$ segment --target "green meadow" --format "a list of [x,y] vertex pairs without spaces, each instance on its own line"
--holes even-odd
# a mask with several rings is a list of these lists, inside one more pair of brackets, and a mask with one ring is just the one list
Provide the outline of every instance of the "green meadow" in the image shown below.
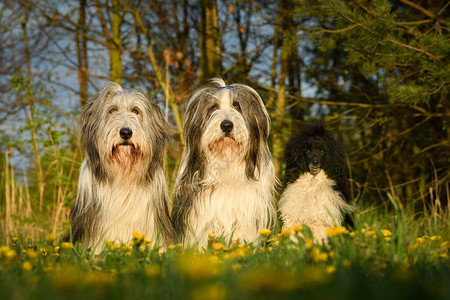
[[397,209],[392,212],[382,207],[359,208],[355,215],[355,229],[350,231],[343,227],[328,228],[329,243],[319,244],[313,242],[308,228],[299,226],[281,231],[260,230],[262,241],[256,245],[229,243],[211,233],[206,237],[209,241],[207,250],[185,249],[182,244],[171,245],[164,249],[143,238],[141,233],[134,232],[129,243],[121,245],[106,241],[105,250],[96,256],[90,255],[91,250],[79,245],[61,242],[53,235],[13,237],[9,244],[0,247],[0,290],[3,299],[122,299],[126,298],[171,299],[270,299],[275,297],[317,299],[435,299],[450,299],[450,264],[449,253],[450,243],[448,210],[438,215],[413,215],[393,203]]

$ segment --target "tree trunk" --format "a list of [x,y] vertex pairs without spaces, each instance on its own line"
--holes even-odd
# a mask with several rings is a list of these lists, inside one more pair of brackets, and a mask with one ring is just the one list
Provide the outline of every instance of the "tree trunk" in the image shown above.
[[111,23],[112,39],[110,42],[110,77],[111,81],[121,84],[122,76],[122,46],[121,31],[122,17],[120,13],[120,0],[112,0],[112,16]]
[[219,76],[222,70],[221,64],[222,60],[221,53],[221,38],[219,30],[217,3],[217,1],[201,0],[201,13],[200,36],[200,49],[201,53],[200,60],[200,81],[214,77]]
[[87,100],[88,78],[88,61],[87,50],[86,43],[87,45],[86,32],[86,0],[79,0],[79,16],[78,25],[76,28],[77,57],[78,59],[78,78],[80,85],[80,106],[82,107],[86,104]]

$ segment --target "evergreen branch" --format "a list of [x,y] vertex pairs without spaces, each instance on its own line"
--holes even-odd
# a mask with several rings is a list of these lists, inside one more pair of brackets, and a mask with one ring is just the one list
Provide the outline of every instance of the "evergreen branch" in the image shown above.
[[448,81],[444,81],[435,91],[429,93],[425,93],[425,95],[431,95],[435,94],[439,92],[443,86],[448,83]]
[[412,1],[406,0],[401,0],[399,1],[421,12],[427,16],[433,19],[435,19],[440,23],[445,26],[448,27],[448,24],[443,20],[438,18],[437,15],[436,15],[429,11],[417,4],[410,2]]
[[[409,104],[398,103],[392,104],[372,104],[368,103],[352,102],[334,101],[318,99],[302,97],[291,95],[287,95],[287,99],[288,98],[296,100],[296,102],[284,108],[288,108],[294,106],[299,102],[302,101],[315,104],[315,103],[328,105],[345,106],[353,107],[368,108],[372,109],[375,108],[401,107],[408,107],[413,109],[419,112],[423,115],[429,115],[429,112],[422,108],[418,106]],[[277,91],[277,89],[265,86],[261,86],[263,89],[271,91]]]
[[353,25],[345,28],[333,30],[332,29],[318,28],[319,30],[319,32],[324,33],[339,33],[348,31],[353,29],[358,25]]
[[414,47],[397,41],[389,38],[387,38],[386,41],[388,41],[397,45],[413,50],[424,54],[428,56],[434,60],[438,61],[438,62],[442,63],[444,62],[437,57],[425,50]]
[[[414,47],[400,42],[390,38],[385,38],[385,40],[392,43],[397,45],[426,55],[432,59],[437,61],[441,63],[443,63],[443,61],[429,52],[425,50]],[[371,33],[376,36],[380,36],[375,31],[361,23],[351,18],[347,17],[345,17],[348,21],[357,25]]]

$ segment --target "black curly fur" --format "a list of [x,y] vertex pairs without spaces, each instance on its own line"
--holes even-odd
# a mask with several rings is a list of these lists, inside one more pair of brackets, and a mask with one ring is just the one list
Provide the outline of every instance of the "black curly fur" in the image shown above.
[[[286,164],[284,182],[284,189],[289,184],[294,182],[303,174],[308,172],[313,174],[318,172],[317,168],[322,169],[330,179],[334,180],[336,184],[333,189],[341,194],[346,203],[350,204],[352,201],[348,181],[348,167],[346,163],[346,155],[339,142],[337,142],[330,131],[326,130],[326,125],[323,122],[305,125],[300,132],[293,136],[288,143],[285,150],[285,160]],[[345,218],[345,224],[353,226],[352,218],[346,213]]]

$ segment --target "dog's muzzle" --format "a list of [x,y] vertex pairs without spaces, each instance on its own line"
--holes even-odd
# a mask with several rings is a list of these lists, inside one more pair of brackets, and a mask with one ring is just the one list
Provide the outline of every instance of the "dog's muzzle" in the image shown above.
[[119,133],[120,133],[121,138],[124,138],[122,139],[127,140],[131,138],[132,136],[132,130],[129,128],[121,128]]
[[312,174],[317,174],[321,169],[321,163],[319,158],[318,157],[314,157],[310,160],[309,167],[309,168]]
[[233,123],[229,120],[225,120],[221,122],[220,127],[224,133],[228,134],[232,131],[233,127]]

